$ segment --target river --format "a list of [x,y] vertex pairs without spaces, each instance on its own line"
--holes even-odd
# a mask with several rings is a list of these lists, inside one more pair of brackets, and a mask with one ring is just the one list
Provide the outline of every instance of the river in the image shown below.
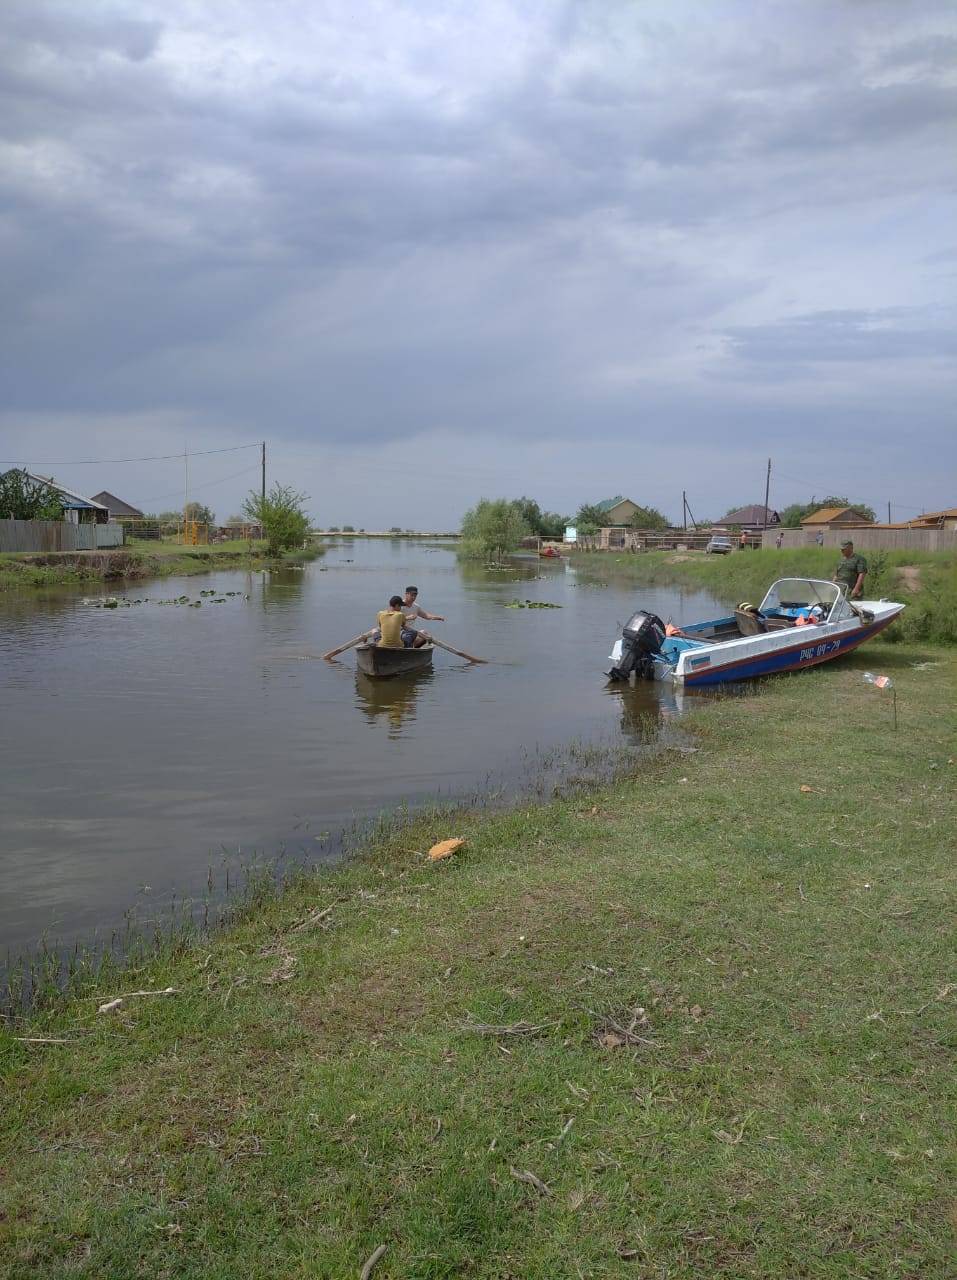
[[[451,548],[416,542],[354,539],[330,546],[324,558],[297,570],[231,571],[134,585],[0,594],[0,956],[30,950],[42,939],[59,947],[111,934],[133,910],[143,920],[162,915],[172,899],[202,896],[212,871],[258,857],[318,862],[337,856],[343,831],[396,806],[467,796],[491,787],[519,788],[552,749],[571,740],[614,743],[640,737],[648,718],[675,715],[675,694],[664,685],[608,688],[602,674],[618,625],[640,604],[681,623],[724,611],[706,593],[598,582],[563,563],[529,561],[509,573],[460,564]],[[481,667],[437,651],[432,672],[383,683],[359,676],[352,653],[331,664],[309,658],[373,625],[375,611],[412,581],[420,587],[420,604],[448,620],[430,625],[438,637],[493,661]],[[561,609],[505,608],[515,599],[559,604]],[[122,592],[133,604],[111,609],[96,604]]]

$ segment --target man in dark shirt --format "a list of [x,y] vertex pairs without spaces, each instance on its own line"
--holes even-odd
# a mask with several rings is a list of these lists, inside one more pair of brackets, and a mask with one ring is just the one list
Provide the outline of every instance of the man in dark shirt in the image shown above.
[[847,540],[841,543],[841,558],[832,580],[845,588],[849,598],[860,598],[865,576],[868,570],[867,562],[861,555],[855,554],[852,540]]

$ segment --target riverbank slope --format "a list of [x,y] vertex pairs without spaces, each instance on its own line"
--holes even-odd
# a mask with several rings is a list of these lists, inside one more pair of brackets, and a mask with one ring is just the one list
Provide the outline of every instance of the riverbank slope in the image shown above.
[[[952,1261],[955,1001],[953,962],[954,654],[899,645],[763,685],[753,696],[721,699],[689,719],[695,750],[670,750],[620,783],[510,812],[402,827],[359,861],[264,903],[224,936],[150,964],[0,1037],[0,1275],[7,1277],[354,1277],[380,1244],[386,1246],[373,1277],[705,1277],[945,1277]],[[896,680],[900,728],[894,733],[889,697],[860,678],[867,662]],[[462,834],[468,844],[445,863],[426,860],[431,841]],[[132,996],[109,1014],[97,1006],[127,992],[170,988],[174,995]]]
[[300,564],[325,553],[325,548],[319,545],[286,554],[277,560],[267,556],[264,543],[238,541],[194,547],[159,543],[146,549],[142,544],[98,552],[0,554],[0,591],[34,587],[43,587],[87,582],[140,581],[144,579],[194,575],[220,569],[259,568],[271,563]]

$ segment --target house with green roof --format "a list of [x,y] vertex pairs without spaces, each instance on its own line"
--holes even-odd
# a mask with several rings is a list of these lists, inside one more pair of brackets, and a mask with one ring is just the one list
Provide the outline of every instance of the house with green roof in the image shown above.
[[638,505],[621,495],[595,503],[596,507],[607,515],[612,526],[626,526],[630,525],[632,517],[638,509]]

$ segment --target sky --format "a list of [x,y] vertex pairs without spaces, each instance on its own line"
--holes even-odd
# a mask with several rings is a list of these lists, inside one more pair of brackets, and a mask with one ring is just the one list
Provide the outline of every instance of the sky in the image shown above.
[[450,530],[478,498],[527,494],[559,513],[620,493],[680,521],[682,489],[699,521],[763,498],[767,459],[772,458],[772,507],[837,492],[899,519],[957,503],[955,392],[957,241],[957,9],[934,0],[750,0],[461,0],[3,0],[0,60],[0,464],[25,464],[89,495],[105,488],[146,511],[175,508],[188,492],[226,518],[259,481],[258,442],[267,441],[267,477],[303,491],[317,523]]

